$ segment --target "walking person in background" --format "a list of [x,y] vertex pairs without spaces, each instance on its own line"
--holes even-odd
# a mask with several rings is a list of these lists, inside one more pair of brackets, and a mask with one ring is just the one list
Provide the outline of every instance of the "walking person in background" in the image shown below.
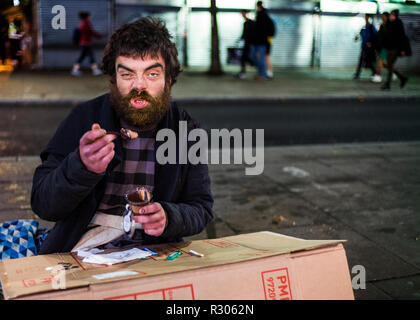
[[267,24],[267,19],[270,19],[267,14],[265,9],[262,5],[262,1],[258,1],[256,5],[256,12],[257,10],[255,25],[255,36],[251,44],[250,49],[250,57],[253,61],[258,71],[258,75],[253,79],[258,80],[267,80],[266,63],[266,57],[268,30]]
[[32,69],[33,67],[33,59],[34,43],[32,35],[31,24],[27,19],[23,19],[23,30],[22,37],[20,45],[21,45],[20,50],[21,48],[21,60],[22,66],[23,68]]
[[[376,75],[376,70],[374,66],[375,60],[376,60],[375,53],[373,45],[377,34],[377,30],[369,21],[371,17],[368,13],[365,16],[365,22],[366,22],[365,26],[361,29],[360,34],[362,40],[360,57],[356,72],[355,73],[353,79],[358,80],[360,79],[361,70],[364,66],[372,70],[372,76]],[[358,41],[359,37],[360,36],[356,36],[354,41]]]
[[381,73],[384,66],[386,67],[387,65],[386,60],[387,62],[387,56],[388,50],[383,47],[384,43],[384,38],[385,38],[389,14],[388,12],[383,12],[381,15],[382,23],[377,34],[376,41],[374,46],[377,54],[377,66],[376,73],[371,79],[372,82],[379,83],[382,81]]
[[265,56],[267,69],[266,74],[267,72],[267,77],[271,79],[273,78],[273,71],[271,59],[271,51],[272,41],[273,37],[269,36],[270,37],[267,37],[266,51],[266,55]]
[[241,38],[244,42],[241,59],[240,64],[241,62],[241,70],[238,76],[241,80],[245,77],[246,69],[246,64],[248,63],[252,65],[253,65],[253,63],[251,59],[249,54],[250,50],[250,45],[253,41],[253,37],[255,36],[255,22],[247,17],[248,11],[246,10],[241,10],[241,13],[245,21],[243,24],[243,30]]
[[403,88],[408,80],[408,78],[404,76],[399,72],[394,67],[397,60],[398,56],[406,56],[406,48],[404,48],[405,42],[405,37],[406,37],[403,24],[399,17],[399,10],[392,10],[389,16],[389,20],[385,34],[383,42],[383,46],[387,51],[387,67],[388,71],[386,83],[380,88],[383,90],[390,90],[391,86],[392,74],[395,73],[400,81],[400,87]]
[[9,31],[8,29],[9,34],[10,52],[11,57],[12,61],[12,64],[15,69],[19,69],[21,65],[21,59],[20,44],[22,36],[22,32],[21,27],[22,27],[22,23],[20,19],[15,18],[9,27]]
[[97,66],[92,48],[92,37],[102,38],[102,35],[96,32],[93,28],[90,21],[90,12],[80,12],[79,15],[81,22],[78,28],[78,30],[80,37],[77,44],[81,47],[81,52],[79,58],[73,66],[71,74],[75,76],[79,76],[83,73],[80,70],[80,66],[84,59],[88,56],[91,66],[92,74],[96,76],[102,74],[101,70]]
[[[267,30],[266,47],[266,52],[265,56],[267,69],[267,77],[271,79],[273,78],[273,71],[271,59],[270,53],[271,55],[271,50],[273,39],[275,35],[276,30],[274,22],[268,14],[266,14],[266,25]],[[259,2],[262,7],[262,3],[260,0]]]

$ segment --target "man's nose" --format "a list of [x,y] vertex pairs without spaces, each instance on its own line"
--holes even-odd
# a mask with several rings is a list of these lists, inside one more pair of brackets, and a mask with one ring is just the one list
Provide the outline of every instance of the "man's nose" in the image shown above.
[[132,89],[135,89],[140,92],[146,89],[147,87],[146,79],[142,76],[141,75],[136,77],[134,82],[133,83]]

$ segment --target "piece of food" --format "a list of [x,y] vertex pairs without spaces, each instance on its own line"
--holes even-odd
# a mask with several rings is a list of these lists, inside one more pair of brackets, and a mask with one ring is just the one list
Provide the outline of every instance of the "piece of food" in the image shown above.
[[138,195],[142,202],[143,201],[150,201],[151,197],[151,196],[150,192],[145,188],[143,187],[138,190],[137,191]]
[[[119,135],[124,139],[134,139],[138,138],[138,133],[129,129],[122,128],[121,127],[120,132],[108,131],[105,133],[110,134]],[[97,130],[101,129],[100,125],[96,123],[95,122],[92,126],[92,130]]]
[[150,201],[152,197],[150,192],[144,187],[140,187],[138,190],[128,195],[127,199],[131,202],[136,203],[146,202],[150,202]]
[[138,138],[138,133],[129,129],[121,128],[120,132],[122,136],[123,137],[124,137],[128,139],[134,139]]

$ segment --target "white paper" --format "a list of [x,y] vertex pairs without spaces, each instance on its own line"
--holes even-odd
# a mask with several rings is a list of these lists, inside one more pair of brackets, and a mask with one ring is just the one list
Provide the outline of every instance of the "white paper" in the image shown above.
[[144,259],[151,255],[151,253],[137,248],[133,248],[131,249],[122,251],[118,251],[106,254],[93,253],[89,252],[83,252],[88,254],[84,257],[83,262],[87,263],[102,264],[110,265],[119,263],[129,261],[136,259]]
[[138,272],[130,270],[120,270],[122,271],[118,271],[109,273],[93,275],[94,278],[100,280],[113,278],[117,277],[121,277],[134,275],[138,274]]
[[77,254],[78,256],[83,258],[92,254],[96,254],[105,251],[97,248],[92,248],[94,249],[86,250],[81,250],[77,251]]

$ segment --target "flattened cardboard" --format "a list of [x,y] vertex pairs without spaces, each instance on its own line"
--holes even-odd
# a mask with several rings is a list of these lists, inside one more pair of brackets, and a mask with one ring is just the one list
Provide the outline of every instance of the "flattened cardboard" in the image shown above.
[[[5,298],[10,299],[21,297],[33,298],[84,299],[197,299],[270,299],[274,296],[278,298],[286,291],[294,292],[289,298],[298,298],[304,296],[302,291],[307,285],[300,280],[312,272],[324,272],[318,268],[307,268],[307,263],[297,262],[311,260],[316,257],[318,265],[323,265],[335,277],[337,273],[342,282],[330,292],[333,299],[342,298],[353,299],[346,257],[340,240],[305,240],[286,236],[270,232],[258,232],[216,239],[194,241],[189,243],[175,243],[147,246],[160,254],[143,260],[137,260],[110,266],[87,264],[78,259],[75,253],[47,255],[18,259],[0,261],[0,277]],[[53,284],[56,279],[47,268],[62,264],[68,269],[63,271],[65,276],[65,290],[54,289]],[[183,254],[173,261],[166,260],[167,255],[179,249]],[[198,257],[188,253],[190,249],[203,253],[205,257]],[[312,288],[312,293],[320,298],[318,289]],[[289,282],[294,279],[288,286],[288,290],[284,289],[286,278]],[[329,266],[334,265],[334,259],[338,261],[332,270]],[[255,276],[249,277],[251,270],[255,272]],[[284,288],[279,292],[275,292],[275,288]],[[291,254],[297,252],[295,260]],[[327,256],[338,256],[332,260]],[[313,283],[313,274],[311,279],[307,283]]]

